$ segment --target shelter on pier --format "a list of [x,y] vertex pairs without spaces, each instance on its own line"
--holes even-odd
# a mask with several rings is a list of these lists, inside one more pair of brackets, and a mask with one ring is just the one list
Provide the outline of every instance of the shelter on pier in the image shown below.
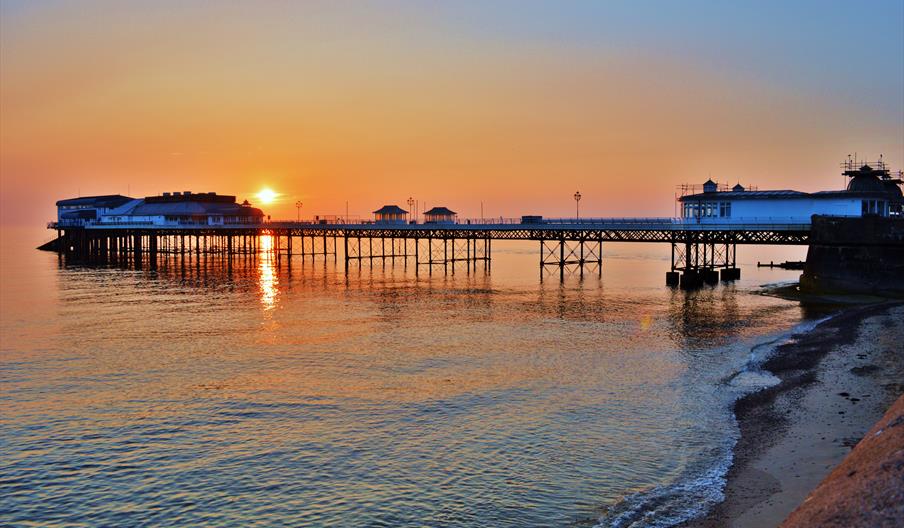
[[425,221],[427,223],[455,223],[457,215],[457,213],[445,207],[434,207],[424,213]]
[[408,211],[402,209],[396,205],[385,205],[372,213],[375,215],[375,222],[382,223],[405,223],[407,218]]

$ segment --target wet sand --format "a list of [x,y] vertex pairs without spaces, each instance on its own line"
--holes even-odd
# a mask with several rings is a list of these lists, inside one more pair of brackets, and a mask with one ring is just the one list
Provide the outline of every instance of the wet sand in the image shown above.
[[742,431],[725,491],[726,499],[705,517],[684,525],[691,527],[759,527],[778,526],[845,457],[904,391],[904,304],[898,302],[851,308],[780,348],[764,366],[782,380],[779,385],[738,400],[735,410]]

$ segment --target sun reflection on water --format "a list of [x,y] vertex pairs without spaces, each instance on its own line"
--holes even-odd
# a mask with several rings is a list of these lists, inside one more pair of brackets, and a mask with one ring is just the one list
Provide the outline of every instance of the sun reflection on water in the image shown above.
[[278,287],[279,280],[274,267],[275,262],[274,245],[274,238],[270,235],[262,235],[260,238],[260,244],[259,267],[258,265],[261,302],[265,310],[272,310],[276,305],[279,292]]

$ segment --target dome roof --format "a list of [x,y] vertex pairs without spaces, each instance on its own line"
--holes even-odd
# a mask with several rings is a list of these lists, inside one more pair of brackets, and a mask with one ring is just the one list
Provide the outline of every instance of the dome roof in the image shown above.
[[887,180],[882,182],[886,192],[890,195],[894,197],[900,198],[904,195],[899,184],[892,180]]
[[877,176],[870,174],[860,174],[855,176],[854,176],[848,184],[847,189],[848,191],[857,192],[884,192],[887,190],[884,184]]

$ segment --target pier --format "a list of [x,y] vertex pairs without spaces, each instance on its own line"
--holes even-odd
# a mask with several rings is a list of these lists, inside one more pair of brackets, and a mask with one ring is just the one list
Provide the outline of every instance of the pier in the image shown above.
[[[101,263],[128,260],[141,267],[144,255],[153,270],[160,254],[216,254],[231,258],[237,255],[253,255],[265,249],[273,252],[277,259],[299,257],[343,259],[345,268],[376,260],[413,266],[416,272],[451,272],[491,265],[493,241],[528,240],[537,242],[541,280],[552,269],[564,280],[566,270],[584,274],[586,268],[603,275],[603,245],[608,242],[658,243],[671,246],[671,267],[666,273],[666,284],[687,289],[741,278],[736,259],[736,249],[739,244],[804,245],[809,243],[810,223],[694,223],[672,218],[622,218],[542,219],[527,217],[523,219],[459,220],[454,223],[353,223],[269,222],[214,226],[210,225],[145,225],[133,223],[110,224],[53,222],[47,226],[57,232],[56,251],[72,260]],[[271,237],[272,242],[263,249],[261,237]]]
[[[516,218],[462,218],[444,205],[423,212],[423,221],[397,205],[387,204],[374,211],[374,220],[352,222],[342,217],[315,217],[314,221],[283,221],[272,221],[246,200],[239,204],[235,196],[207,192],[177,191],[140,199],[116,194],[74,198],[57,201],[58,217],[47,226],[57,232],[57,240],[49,248],[78,261],[109,262],[130,258],[139,266],[147,254],[150,267],[155,267],[158,254],[218,254],[227,256],[257,254],[263,250],[272,252],[277,260],[286,256],[343,259],[345,269],[377,260],[414,266],[415,272],[440,270],[455,273],[456,268],[475,269],[481,264],[489,270],[494,241],[525,240],[537,242],[541,281],[550,270],[564,280],[566,272],[603,274],[604,243],[621,242],[669,244],[671,255],[666,285],[688,289],[741,278],[736,257],[737,245],[809,245],[814,218],[874,218],[899,220],[904,217],[904,197],[901,172],[893,175],[881,158],[870,165],[850,158],[841,164],[849,181],[846,189],[812,192],[748,189],[739,183],[731,187],[708,180],[699,187],[683,185],[677,201],[682,216],[675,218],[581,218],[577,206],[575,218],[547,218],[530,214]],[[576,207],[582,194],[574,194]],[[266,249],[260,242],[268,236]]]

